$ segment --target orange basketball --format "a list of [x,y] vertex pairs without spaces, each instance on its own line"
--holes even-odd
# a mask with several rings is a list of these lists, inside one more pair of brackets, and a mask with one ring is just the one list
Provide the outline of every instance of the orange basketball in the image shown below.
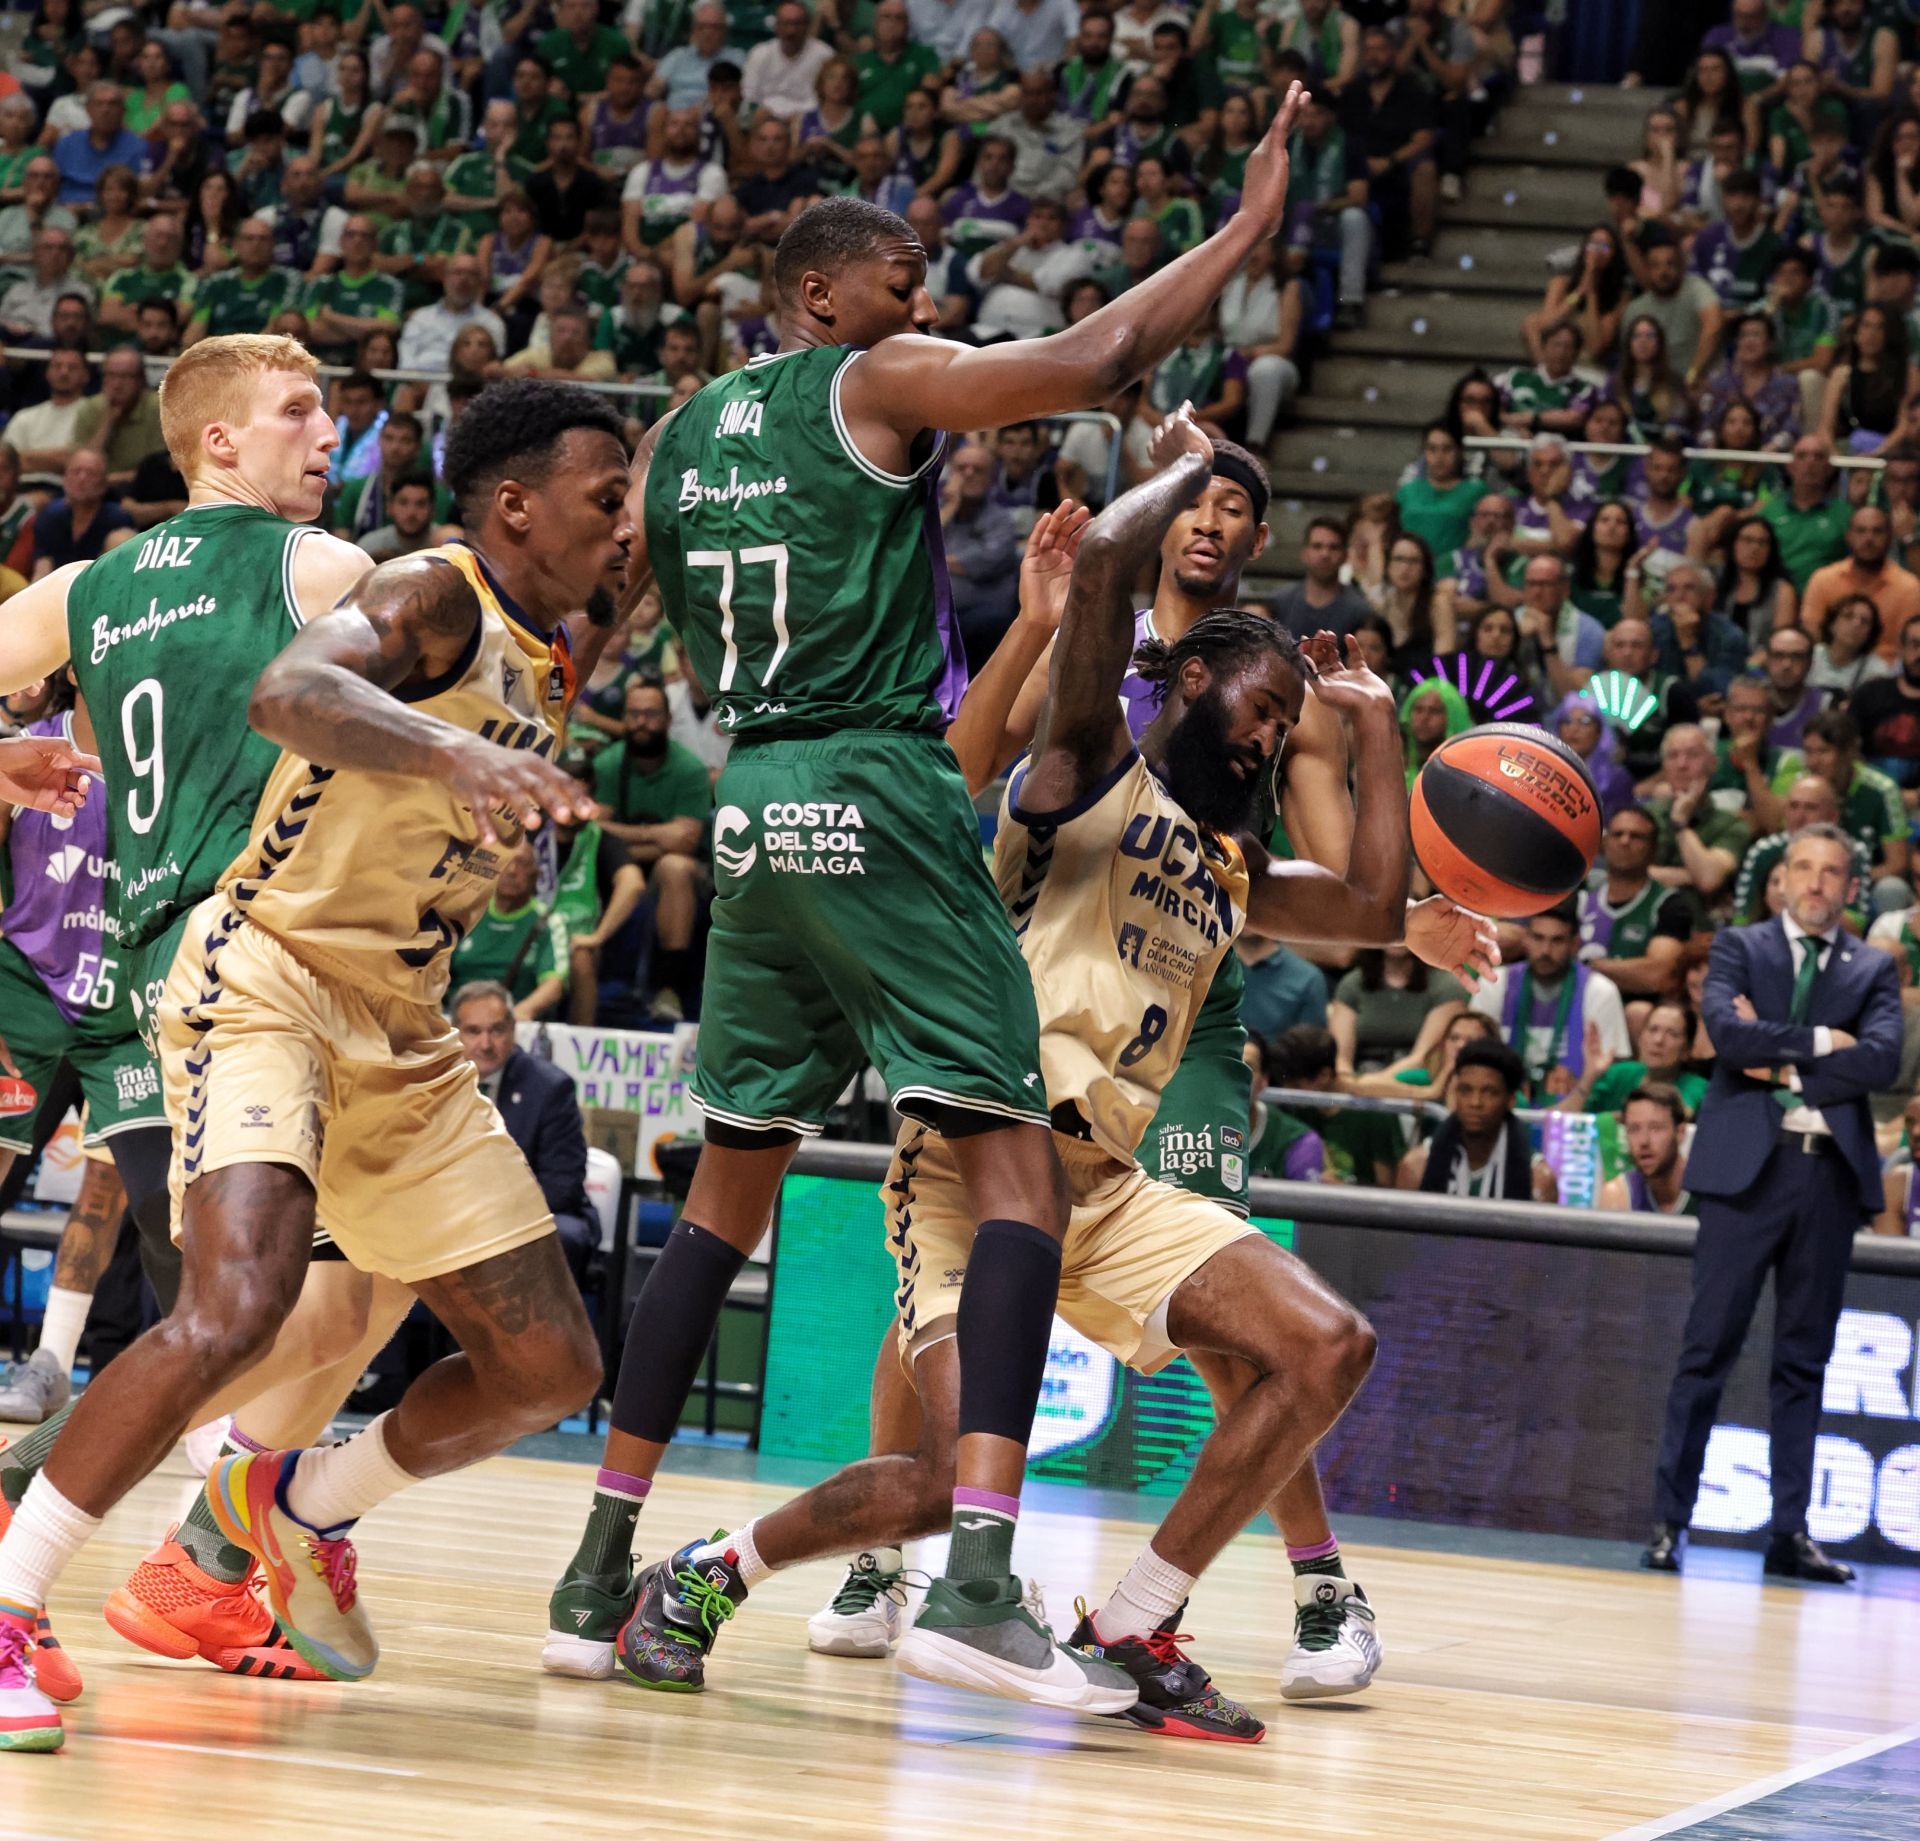
[[1548,909],[1581,885],[1599,848],[1602,820],[1597,792],[1580,756],[1549,733],[1526,724],[1500,723],[1478,727],[1444,741],[1420,769],[1411,796],[1411,837],[1416,858],[1438,891],[1475,912],[1501,919],[1524,919]]

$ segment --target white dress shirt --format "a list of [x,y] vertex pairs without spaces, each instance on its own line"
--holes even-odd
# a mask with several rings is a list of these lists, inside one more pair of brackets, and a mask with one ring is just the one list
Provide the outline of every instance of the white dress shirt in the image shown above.
[[[1786,1110],[1783,1116],[1783,1130],[1789,1134],[1831,1134],[1830,1127],[1819,1109],[1802,1105]],[[1793,969],[1797,978],[1803,956],[1797,942],[1811,936],[1784,912],[1782,922],[1789,944]],[[1814,1026],[1813,1058],[1820,1058],[1833,1053],[1832,1033],[1826,1025]],[[1821,972],[1826,969],[1836,944],[1838,929],[1830,933],[1818,936],[1822,943],[1817,963]],[[1800,1092],[1800,1079],[1797,1067],[1784,1066],[1780,1070],[1792,1092]]]

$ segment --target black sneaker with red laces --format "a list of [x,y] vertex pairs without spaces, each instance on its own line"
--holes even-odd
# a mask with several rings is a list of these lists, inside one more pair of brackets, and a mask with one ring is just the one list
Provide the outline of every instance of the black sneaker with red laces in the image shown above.
[[1100,1636],[1083,1599],[1076,1602],[1079,1619],[1067,1646],[1126,1670],[1139,1687],[1137,1706],[1112,1717],[1126,1719],[1152,1734],[1233,1743],[1258,1743],[1265,1735],[1265,1723],[1216,1688],[1205,1668],[1183,1652],[1192,1639],[1175,1628],[1185,1605],[1144,1638],[1131,1635],[1111,1642]]

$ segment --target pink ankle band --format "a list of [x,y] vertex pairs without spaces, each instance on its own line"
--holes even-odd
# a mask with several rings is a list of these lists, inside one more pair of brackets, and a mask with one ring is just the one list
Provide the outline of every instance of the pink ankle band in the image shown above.
[[1009,1517],[1017,1517],[1020,1505],[1019,1497],[968,1487],[956,1487],[952,1499],[955,1507],[965,1507],[991,1510]]
[[650,1491],[652,1480],[602,1467],[598,1470],[596,1480],[596,1491],[643,1501]]
[[1327,1558],[1339,1552],[1339,1544],[1337,1538],[1330,1535],[1325,1541],[1309,1546],[1296,1546],[1289,1544],[1286,1549],[1289,1560],[1297,1563]]
[[235,1423],[230,1423],[226,1436],[226,1442],[241,1450],[251,1454],[263,1455],[269,1448],[252,1439]]

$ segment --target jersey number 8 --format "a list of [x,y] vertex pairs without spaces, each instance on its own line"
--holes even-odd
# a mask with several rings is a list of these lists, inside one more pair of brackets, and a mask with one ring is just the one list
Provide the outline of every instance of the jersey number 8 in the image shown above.
[[1149,1005],[1143,1013],[1139,1032],[1120,1054],[1118,1062],[1121,1067],[1131,1067],[1143,1059],[1159,1041],[1164,1033],[1168,1022],[1167,1012],[1159,1005]]

